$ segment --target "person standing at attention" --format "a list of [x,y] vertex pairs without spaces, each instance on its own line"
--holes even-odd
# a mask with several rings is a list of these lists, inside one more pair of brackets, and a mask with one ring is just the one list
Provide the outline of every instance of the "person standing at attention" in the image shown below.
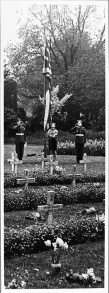
[[54,158],[55,159],[56,159],[57,145],[57,139],[56,138],[58,134],[58,131],[55,127],[55,123],[53,123],[52,122],[51,127],[48,131],[47,133],[49,141],[49,150],[50,154],[52,154]]
[[76,154],[76,158],[78,164],[80,160],[83,160],[83,157],[84,145],[86,142],[86,131],[85,127],[82,126],[82,122],[81,120],[77,120],[77,122],[75,126],[71,129],[71,131],[75,131],[76,133],[75,142]]
[[26,132],[24,124],[19,117],[18,120],[17,125],[14,126],[13,129],[16,130],[16,139],[15,137],[16,150],[17,156],[20,161],[22,161],[24,150],[24,145],[27,145],[26,138]]

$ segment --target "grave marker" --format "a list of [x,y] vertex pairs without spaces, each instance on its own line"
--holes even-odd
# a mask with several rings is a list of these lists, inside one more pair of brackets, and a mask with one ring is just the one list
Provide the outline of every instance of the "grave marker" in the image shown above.
[[48,191],[47,194],[47,205],[44,205],[38,206],[37,211],[40,212],[48,212],[46,213],[47,215],[46,221],[49,228],[50,227],[52,226],[53,216],[53,211],[59,209],[63,208],[63,204],[54,204],[54,191],[50,190],[52,191]]
[[71,186],[72,184],[74,188],[76,185],[76,176],[81,176],[81,174],[76,174],[76,165],[73,165],[74,170],[73,168],[73,174],[68,174],[68,176],[72,179],[71,184]]
[[50,175],[53,175],[54,167],[56,167],[57,164],[58,166],[58,161],[53,161],[53,155],[50,155],[50,161],[49,162],[45,162],[45,165],[50,167]]
[[41,162],[42,162],[42,170],[44,170],[44,163],[47,162],[48,159],[44,157],[44,152],[42,151],[41,159],[39,156],[37,160]]
[[17,176],[17,166],[18,164],[22,164],[22,161],[19,161],[17,157],[17,154],[16,153],[12,153],[11,155],[11,159],[7,159],[8,162],[10,162],[8,163],[12,165],[12,173],[15,173]]
[[35,178],[31,178],[27,177],[29,176],[29,170],[28,169],[24,169],[24,178],[17,179],[17,184],[22,184],[23,185],[24,184],[25,185],[24,189],[27,190],[28,190],[28,184],[30,183],[34,183],[35,182]]
[[87,155],[88,154],[84,153],[83,160],[78,161],[81,163],[79,164],[83,164],[83,168],[85,174],[86,172],[86,163],[90,163],[90,160],[87,160]]

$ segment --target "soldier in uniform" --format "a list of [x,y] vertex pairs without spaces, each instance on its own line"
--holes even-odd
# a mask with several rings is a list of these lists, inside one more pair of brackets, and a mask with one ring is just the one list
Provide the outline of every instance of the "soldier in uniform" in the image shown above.
[[53,123],[52,122],[51,127],[48,131],[47,133],[49,140],[49,150],[50,154],[52,154],[55,160],[56,158],[57,144],[57,139],[56,138],[58,134],[58,131],[55,127],[55,123]]
[[76,158],[78,164],[80,160],[83,160],[83,155],[84,145],[86,142],[86,131],[85,127],[82,126],[82,120],[78,120],[76,125],[74,125],[76,126],[72,128],[71,131],[76,132],[75,142],[76,154]]
[[19,117],[17,124],[17,125],[14,126],[13,129],[16,130],[16,136],[15,140],[16,146],[16,150],[17,156],[20,161],[22,161],[24,149],[24,145],[28,144],[26,142],[26,134],[25,127],[23,123]]

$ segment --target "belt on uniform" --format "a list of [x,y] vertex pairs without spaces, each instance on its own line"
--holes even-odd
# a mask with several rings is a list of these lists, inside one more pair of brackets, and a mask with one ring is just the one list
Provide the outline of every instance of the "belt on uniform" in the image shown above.
[[76,134],[76,136],[85,136],[82,134]]
[[16,133],[16,135],[24,135],[24,133]]

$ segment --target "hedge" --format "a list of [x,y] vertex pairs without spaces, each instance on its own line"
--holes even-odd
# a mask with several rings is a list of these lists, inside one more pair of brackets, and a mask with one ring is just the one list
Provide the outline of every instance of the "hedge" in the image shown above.
[[[55,193],[54,199],[54,203],[57,204],[61,203],[64,205],[80,203],[98,202],[102,202],[105,197],[105,186],[101,183],[99,188],[95,187],[94,187],[92,183],[88,184],[83,185],[81,184],[77,185],[75,188],[66,190],[62,190],[61,187],[51,187],[52,191],[53,189]],[[36,210],[38,205],[42,205],[47,203],[47,191],[45,188],[41,189],[29,188],[28,191],[23,190],[18,194],[16,194],[14,190],[6,189],[4,191],[4,211],[7,212],[21,210]]]
[[[49,185],[60,184],[70,184],[71,182],[71,178],[68,174],[64,174],[58,175],[59,174],[51,175],[45,172],[41,172],[35,173],[34,171],[35,183],[30,183],[30,185],[37,186]],[[105,175],[104,173],[100,173],[98,174],[84,174],[76,178],[76,183],[80,183],[97,182],[105,182]],[[18,186],[17,182],[17,178],[21,178],[23,177],[19,173],[17,177],[13,174],[11,172],[5,171],[4,174],[4,188],[12,187],[16,187]]]
[[[97,139],[94,140],[88,139],[84,147],[84,153],[87,153],[88,156],[105,156],[105,140],[101,139],[97,140]],[[76,155],[75,148],[75,144],[74,142],[69,140],[70,141],[62,142],[58,142],[57,150],[57,154],[60,155]]]
[[55,241],[57,236],[59,236],[60,237],[70,245],[81,243],[83,243],[87,241],[97,241],[103,239],[104,239],[104,224],[100,222],[99,223],[99,224],[96,223],[95,218],[87,218],[87,221],[86,219],[82,217],[82,219],[77,219],[75,216],[75,219],[61,222],[61,224],[56,224],[58,223],[53,224],[52,228],[48,228],[45,224],[41,225],[39,224],[30,226],[24,229],[13,229],[5,228],[4,237],[4,255],[5,257],[9,257],[17,255],[21,255],[33,253],[38,253],[39,251],[43,251],[47,249],[46,245],[44,243],[45,240],[49,239],[53,242]]

